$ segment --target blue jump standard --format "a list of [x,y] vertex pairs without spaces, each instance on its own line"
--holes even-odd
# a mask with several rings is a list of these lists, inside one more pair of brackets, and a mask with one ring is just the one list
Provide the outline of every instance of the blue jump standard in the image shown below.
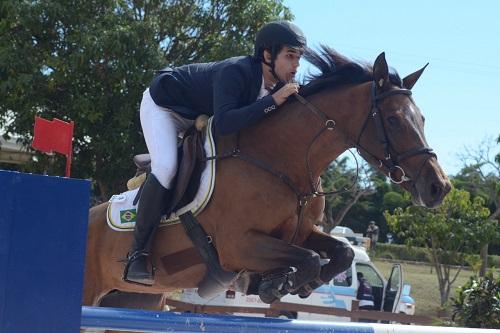
[[31,333],[54,333],[79,332],[80,324],[83,277],[88,219],[90,185],[89,181],[37,175],[14,172],[0,171],[0,332]]

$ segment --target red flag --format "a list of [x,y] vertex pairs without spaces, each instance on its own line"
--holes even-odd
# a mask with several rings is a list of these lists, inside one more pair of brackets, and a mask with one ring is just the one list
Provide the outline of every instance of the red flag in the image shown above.
[[34,132],[34,137],[32,147],[46,153],[54,151],[66,155],[66,169],[65,173],[66,177],[70,177],[70,173],[72,156],[72,144],[74,125],[73,121],[69,123],[56,119],[49,121],[39,117],[35,117]]
[[43,152],[50,152],[54,151],[63,154],[67,156],[71,154],[72,150],[72,143],[74,124],[73,122],[69,123],[56,119],[49,121],[39,117],[35,117],[34,134],[34,139],[32,144],[33,148],[37,149]]

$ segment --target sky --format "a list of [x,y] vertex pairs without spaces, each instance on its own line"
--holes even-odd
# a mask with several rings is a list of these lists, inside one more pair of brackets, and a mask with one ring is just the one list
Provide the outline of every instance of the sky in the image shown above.
[[[321,44],[327,45],[352,59],[373,62],[379,53],[385,52],[387,61],[403,78],[429,62],[429,65],[412,90],[414,99],[426,119],[425,131],[428,144],[436,151],[440,164],[448,175],[457,174],[463,164],[458,155],[464,152],[464,148],[475,149],[486,141],[493,142],[500,134],[500,1],[490,0],[465,1],[435,0],[403,1],[388,0],[370,1],[352,0],[348,1],[326,0],[285,0],[284,4],[290,8],[296,19],[292,21],[302,29],[308,40],[308,45],[314,48]],[[299,72],[299,77],[312,69],[303,59]],[[492,155],[499,152],[500,144],[493,148]]]

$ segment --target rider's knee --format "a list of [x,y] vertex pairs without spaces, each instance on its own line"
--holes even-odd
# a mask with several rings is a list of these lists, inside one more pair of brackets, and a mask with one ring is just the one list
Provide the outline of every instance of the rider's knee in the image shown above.
[[152,163],[152,172],[156,177],[160,183],[164,188],[171,188],[172,182],[175,176],[176,172],[176,166],[171,165],[171,163],[161,163],[156,162],[158,163]]

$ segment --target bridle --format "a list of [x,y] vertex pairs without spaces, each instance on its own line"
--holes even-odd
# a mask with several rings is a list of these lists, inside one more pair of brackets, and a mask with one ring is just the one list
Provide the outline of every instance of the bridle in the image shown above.
[[[294,243],[303,220],[304,208],[311,199],[318,196],[328,196],[349,191],[355,186],[357,179],[357,175],[351,186],[339,190],[323,192],[318,190],[320,185],[320,180],[315,183],[309,157],[312,148],[318,139],[326,132],[335,130],[343,132],[344,136],[364,157],[369,159],[378,164],[379,168],[385,169],[391,181],[397,184],[412,180],[406,174],[404,170],[399,163],[407,158],[418,155],[425,154],[429,156],[422,163],[417,174],[413,182],[420,176],[423,167],[428,158],[436,156],[432,149],[426,146],[417,148],[413,148],[401,153],[396,152],[390,142],[385,129],[382,118],[381,111],[377,103],[381,100],[396,95],[404,95],[411,96],[411,90],[401,88],[388,91],[380,94],[376,94],[376,83],[373,82],[371,90],[371,104],[370,111],[367,116],[356,141],[352,142],[346,133],[336,128],[336,121],[320,110],[305,98],[298,94],[294,95],[296,99],[310,110],[322,120],[323,126],[314,136],[307,149],[306,158],[306,164],[310,188],[309,192],[302,192],[296,184],[286,174],[274,169],[268,164],[257,159],[242,153],[239,147],[239,133],[238,133],[235,148],[230,152],[215,156],[207,157],[206,160],[221,159],[232,157],[243,160],[272,174],[277,177],[294,192],[297,198],[297,207],[298,223],[290,244]],[[376,128],[377,138],[384,151],[384,156],[382,159],[371,153],[361,145],[361,139],[370,119],[373,119]],[[393,175],[398,169],[402,174],[400,180],[393,179]]]
[[[424,154],[428,155],[419,168],[414,180],[418,179],[421,173],[423,166],[428,158],[433,157],[438,158],[431,148],[426,146],[410,149],[402,153],[397,152],[391,144],[387,135],[383,122],[381,112],[378,105],[379,101],[391,96],[398,95],[404,95],[411,96],[412,92],[408,89],[400,89],[392,90],[376,95],[376,88],[374,82],[371,89],[371,107],[370,112],[366,118],[355,145],[361,155],[373,161],[377,162],[379,168],[385,168],[388,176],[393,183],[398,184],[412,180],[406,174],[404,170],[400,165],[401,162],[413,156]],[[378,141],[383,148],[384,154],[382,160],[371,153],[361,145],[361,139],[364,132],[370,119],[374,119]],[[398,181],[393,176],[398,169],[402,175]]]
[[[397,152],[393,147],[390,142],[385,129],[382,118],[381,111],[378,104],[379,101],[391,96],[398,95],[404,95],[411,96],[411,90],[401,88],[392,90],[379,94],[376,93],[376,83],[373,81],[371,89],[371,105],[370,110],[358,135],[356,142],[352,142],[352,146],[356,148],[361,155],[370,160],[380,168],[385,169],[388,176],[393,183],[400,184],[411,179],[407,177],[405,172],[399,163],[404,160],[410,157],[422,154],[428,155],[428,158],[436,156],[432,148],[426,146],[410,149],[402,153]],[[322,119],[324,123],[324,127],[317,133],[308,147],[306,159],[308,173],[310,181],[311,187],[317,189],[319,185],[313,186],[313,176],[309,161],[309,153],[315,141],[327,130],[334,130],[336,122],[299,94],[294,95],[299,101]],[[378,142],[382,145],[384,153],[384,158],[379,158],[362,146],[361,139],[371,118],[375,125]],[[345,189],[340,191],[322,192],[314,191],[314,195],[330,195],[345,191]],[[401,178],[397,181],[393,176],[398,169],[402,174]],[[427,159],[425,159],[418,170],[415,180],[420,176],[422,168]],[[348,138],[347,134],[344,131],[344,135]]]

